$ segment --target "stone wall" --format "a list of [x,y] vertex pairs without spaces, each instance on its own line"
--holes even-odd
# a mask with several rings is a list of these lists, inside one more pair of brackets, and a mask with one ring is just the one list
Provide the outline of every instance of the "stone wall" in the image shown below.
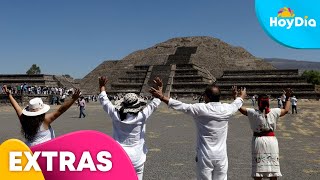
[[36,75],[16,74],[1,74],[0,77],[0,85],[4,85],[4,84],[12,86],[17,86],[25,83],[29,85],[36,86],[58,87],[63,87],[70,88],[75,87],[72,85],[77,84],[74,82],[68,82],[68,84],[65,82],[68,81],[64,78],[58,78],[63,76],[50,75],[40,74]]
[[298,97],[296,98],[317,99],[320,97],[316,90],[315,86],[309,83],[303,78],[299,75],[299,71],[297,69],[295,70],[256,70],[234,71],[226,71],[221,78],[217,79],[217,84],[220,88],[223,96],[226,97],[231,97],[230,90],[233,85],[240,87],[246,87],[248,95],[250,96],[262,94],[267,94],[275,98],[280,97],[284,89],[289,88],[293,89],[294,95]]
[[[18,103],[22,106],[27,106],[29,101],[33,98],[40,97],[42,99],[44,103],[49,104],[50,104],[52,96],[50,95],[21,95],[15,94],[17,95],[13,95],[13,96]],[[0,94],[0,104],[3,105],[10,105],[10,102],[8,96],[4,94]]]
[[117,83],[119,78],[125,74],[127,70],[133,70],[133,65],[123,61],[117,61],[113,60],[111,61],[105,61],[83,78],[80,82],[80,87],[83,94],[95,94],[99,93],[98,77],[103,76],[107,76],[109,80],[107,86],[107,91],[111,89],[111,84],[113,83]]

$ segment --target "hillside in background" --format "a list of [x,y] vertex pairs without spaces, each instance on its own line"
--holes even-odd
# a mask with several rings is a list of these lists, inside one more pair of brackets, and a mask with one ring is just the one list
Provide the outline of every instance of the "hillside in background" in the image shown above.
[[300,71],[311,70],[319,70],[320,72],[320,62],[302,61],[285,59],[271,58],[266,58],[263,60],[271,64],[278,69],[299,69]]

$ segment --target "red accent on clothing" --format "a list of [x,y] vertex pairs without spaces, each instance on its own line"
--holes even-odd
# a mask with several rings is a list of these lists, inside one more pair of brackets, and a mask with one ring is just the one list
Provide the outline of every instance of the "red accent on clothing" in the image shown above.
[[257,133],[259,132],[254,132],[254,135],[252,135],[256,137],[269,136],[275,136],[275,133],[272,131],[265,131],[267,132],[263,132]]

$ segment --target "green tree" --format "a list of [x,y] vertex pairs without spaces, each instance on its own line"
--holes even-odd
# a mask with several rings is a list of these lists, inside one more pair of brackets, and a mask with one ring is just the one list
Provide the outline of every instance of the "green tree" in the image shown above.
[[304,71],[304,74],[303,72],[302,77],[306,78],[308,82],[313,84],[316,85],[320,85],[320,71],[312,70],[306,70],[308,71]]
[[26,73],[28,75],[40,74],[41,72],[41,71],[40,67],[35,64],[34,63]]

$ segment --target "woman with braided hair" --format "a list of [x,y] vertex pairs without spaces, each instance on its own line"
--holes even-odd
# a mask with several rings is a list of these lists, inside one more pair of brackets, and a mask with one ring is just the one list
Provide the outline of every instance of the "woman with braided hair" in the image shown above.
[[290,98],[292,94],[291,88],[284,91],[286,98],[286,105],[284,109],[276,108],[269,108],[269,97],[266,95],[259,95],[258,100],[258,109],[249,108],[241,107],[239,110],[242,114],[248,116],[249,121],[253,132],[252,145],[252,177],[256,180],[262,180],[262,178],[270,178],[270,180],[277,180],[277,178],[282,176],[280,171],[279,156],[279,151],[278,142],[274,132],[276,128],[276,124],[279,118],[283,116],[288,113],[290,106],[289,96]]

